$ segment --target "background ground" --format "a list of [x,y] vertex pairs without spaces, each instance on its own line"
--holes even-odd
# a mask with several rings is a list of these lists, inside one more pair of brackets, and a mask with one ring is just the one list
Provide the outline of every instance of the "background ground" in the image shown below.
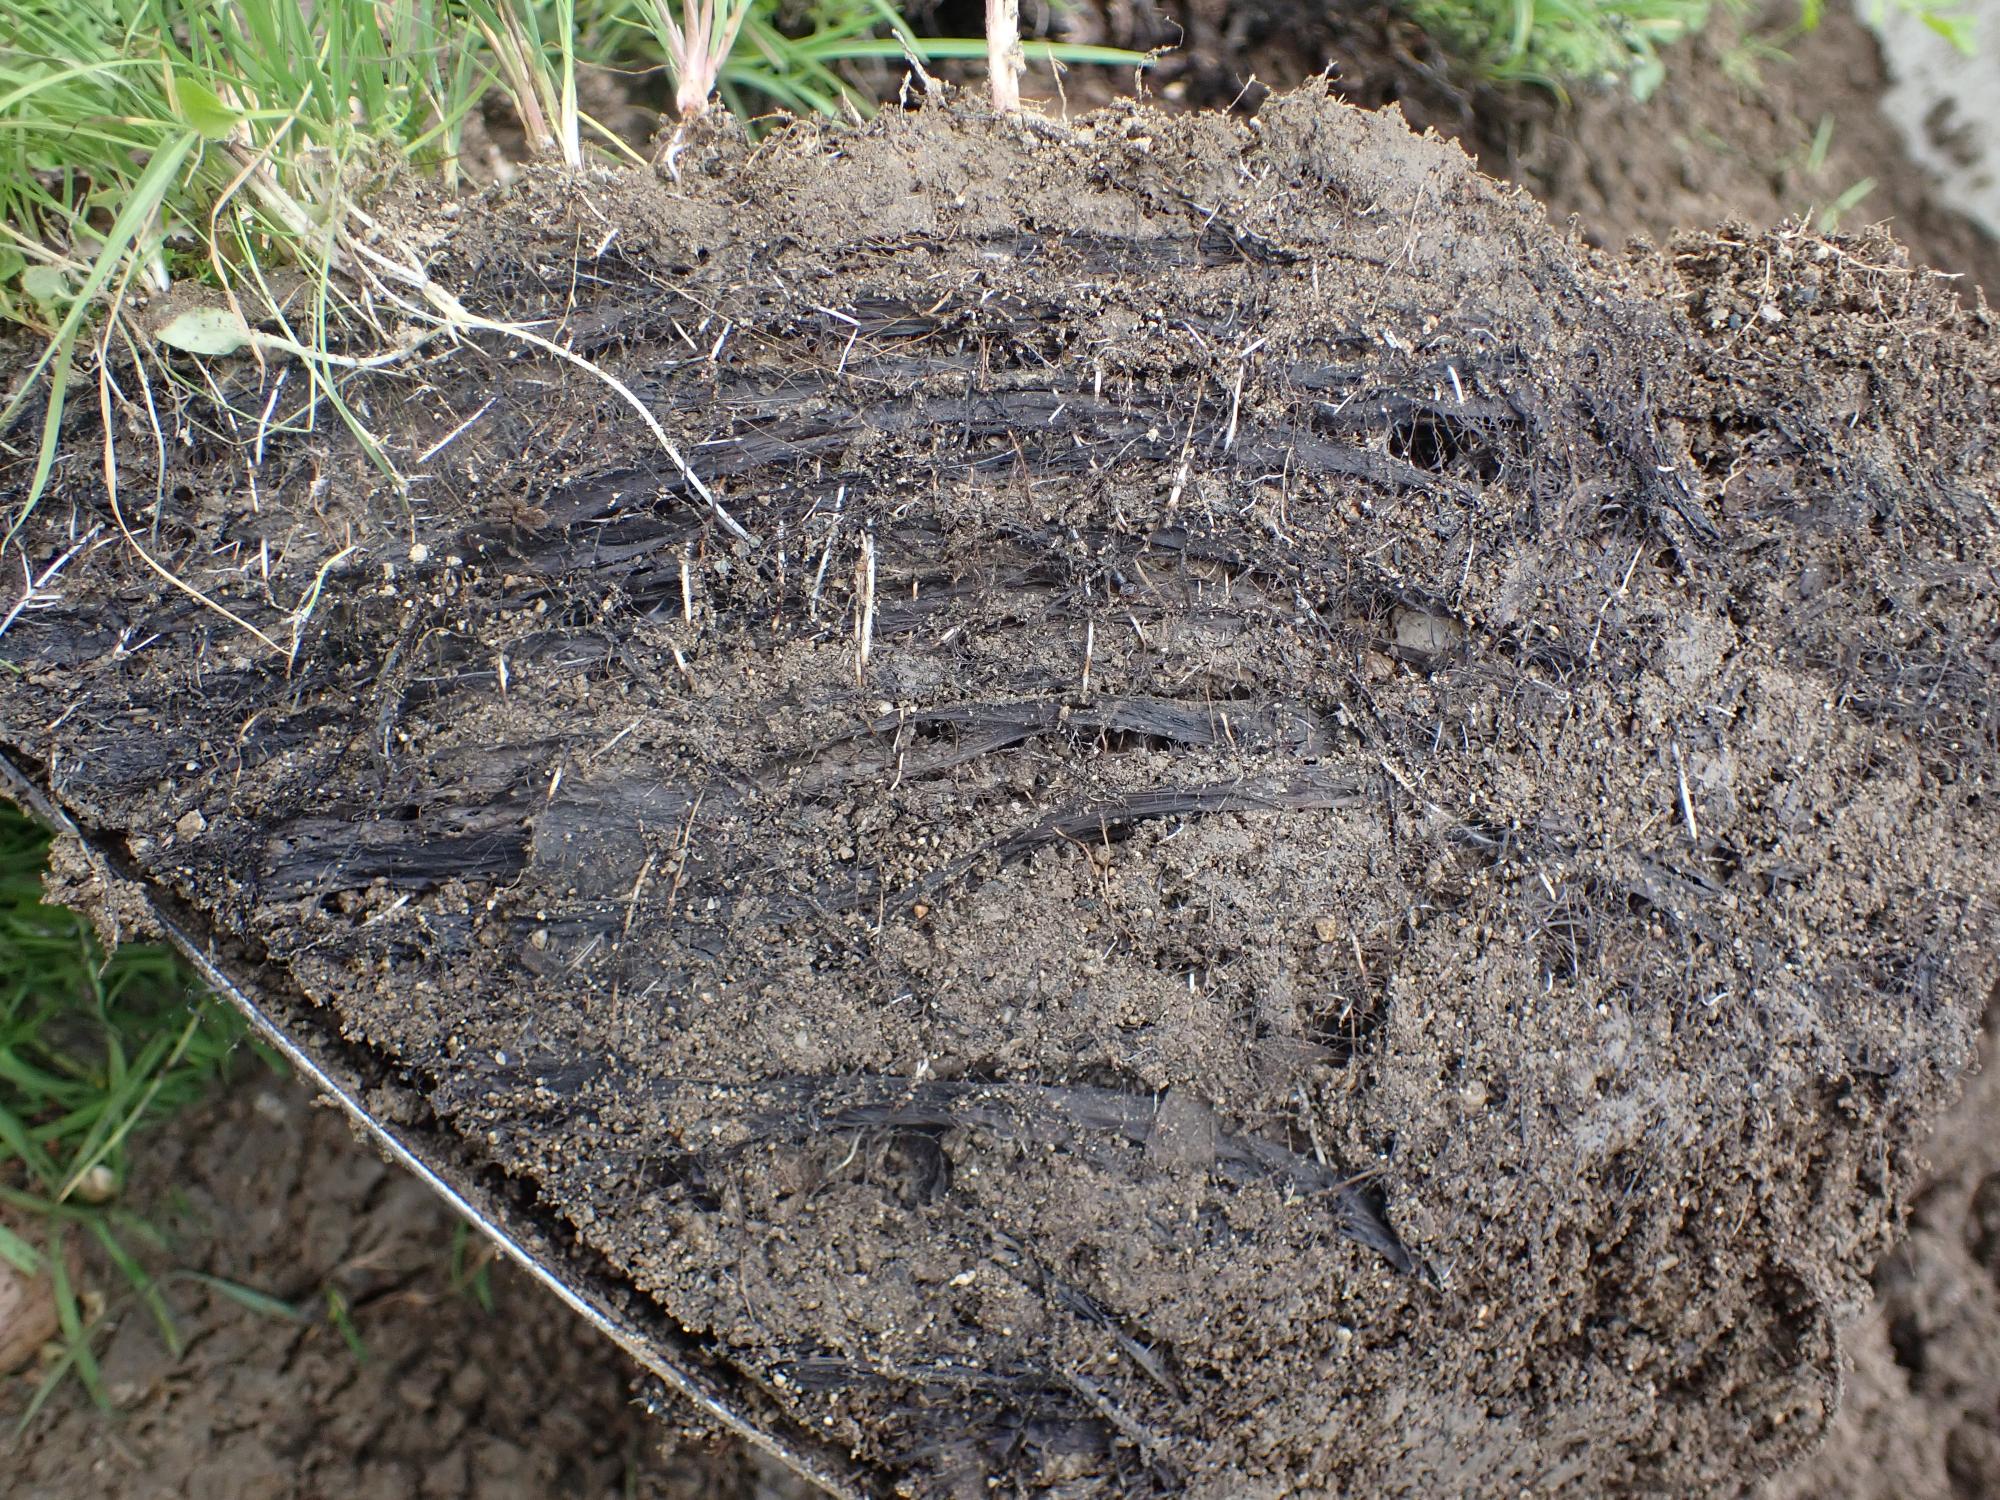
[[[99,1495],[334,1496],[772,1496],[796,1493],[785,1480],[698,1434],[669,1435],[633,1405],[629,1368],[543,1293],[503,1266],[483,1271],[428,1194],[353,1141],[341,1121],[251,1064],[231,1095],[184,1117],[147,1147],[136,1194],[171,1237],[159,1259],[250,1285],[301,1310],[295,1322],[250,1307],[188,1279],[170,1292],[188,1347],[174,1358],[145,1314],[116,1307],[103,1365],[114,1412],[98,1412],[71,1383],[14,1444],[15,1493],[59,1499]],[[1453,120],[1454,101],[1410,95],[1413,117],[1464,129],[1491,169],[1506,168],[1602,244],[1738,217],[1762,224],[1794,211],[1828,212],[1872,181],[1842,212],[1850,223],[1891,217],[1918,259],[2000,287],[2000,248],[1936,204],[1877,102],[1889,85],[1873,40],[1841,11],[1783,62],[1763,61],[1761,89],[1738,90],[1715,65],[1725,42],[1701,42],[1711,55],[1676,71],[1650,105],[1595,99],[1567,117],[1542,104]],[[1847,1336],[1854,1367],[1844,1419],[1819,1457],[1769,1490],[1770,1496],[1979,1496],[2000,1493],[2000,1148],[1992,1129],[2000,1088],[1991,1075],[1977,1079],[1933,1146],[1934,1177],[1916,1207],[1910,1241],[1877,1272],[1878,1304]],[[1179,94],[1195,102],[1220,79],[1284,79],[1313,41],[1296,35],[1230,38],[1212,28],[1216,45],[1187,69]],[[0,1431],[10,1431],[32,1385],[26,1378],[0,1389]]]
[[[214,1500],[306,1500],[310,1497],[536,1500],[545,1497],[745,1500],[763,1492],[741,1454],[690,1443],[663,1454],[656,1424],[631,1401],[629,1364],[523,1275],[455,1253],[455,1224],[424,1187],[353,1139],[342,1115],[315,1106],[303,1090],[252,1065],[232,1092],[178,1120],[149,1146],[143,1206],[173,1240],[168,1256],[294,1304],[299,1322],[254,1310],[191,1280],[169,1286],[168,1297],[188,1348],[176,1360],[143,1310],[122,1311],[101,1360],[113,1412],[99,1412],[73,1381],[16,1445],[7,1493],[25,1497],[210,1497]],[[18,1412],[23,1379],[0,1406],[0,1423]]]

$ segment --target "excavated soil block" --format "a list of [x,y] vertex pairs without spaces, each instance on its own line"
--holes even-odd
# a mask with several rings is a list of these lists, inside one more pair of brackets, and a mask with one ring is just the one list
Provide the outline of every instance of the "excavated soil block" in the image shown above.
[[[15,541],[35,572],[84,544],[0,637],[0,746],[81,829],[70,890],[115,918],[135,888],[276,1006],[296,1040],[566,1266],[584,1266],[668,1361],[849,1494],[972,1496],[1726,1493],[1810,1448],[1838,1400],[1838,1327],[1896,1226],[1927,1118],[1952,1095],[1996,969],[1997,345],[1991,318],[1883,240],[1744,233],[1601,257],[1441,143],[1309,92],[1271,100],[1254,121],[1117,110],[1066,128],[921,109],[869,127],[690,147],[679,176],[537,177],[474,204],[404,203],[380,238],[482,318],[521,322],[574,357],[489,329],[342,378],[341,399],[408,484],[391,484],[295,362],[170,356],[112,372],[117,511],[105,487],[96,402],[74,404],[53,488]],[[623,380],[688,467],[609,384]]]

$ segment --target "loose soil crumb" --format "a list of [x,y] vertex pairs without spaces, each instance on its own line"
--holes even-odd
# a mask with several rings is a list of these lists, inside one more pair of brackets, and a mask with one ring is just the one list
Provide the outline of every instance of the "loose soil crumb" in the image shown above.
[[[281,421],[253,497],[224,435],[196,430],[150,520],[168,566],[301,649],[288,673],[115,548],[8,636],[0,738],[116,858],[243,966],[319,1008],[312,1046],[376,1058],[402,1129],[454,1141],[630,1284],[774,1430],[851,1457],[856,1492],[1061,1495],[1737,1491],[1812,1448],[1837,1400],[1837,1321],[1861,1303],[1917,1170],[1916,1142],[1965,1067],[1995,953],[1996,349],[1991,321],[1881,237],[1698,236],[1622,261],[1594,254],[1444,145],[1311,93],[1272,99],[1253,122],[1114,110],[1072,133],[923,112],[856,134],[798,130],[747,155],[724,144],[680,182],[530,180],[434,233],[431,271],[482,310],[548,320],[642,395],[713,489],[706,499],[599,382],[503,338],[349,395],[420,482],[391,494],[338,435]],[[101,504],[81,466],[39,515],[31,552]],[[228,390],[254,412],[278,375],[241,366]],[[127,495],[150,486],[152,455],[125,451]],[[306,618],[299,604],[339,548],[352,548]]]

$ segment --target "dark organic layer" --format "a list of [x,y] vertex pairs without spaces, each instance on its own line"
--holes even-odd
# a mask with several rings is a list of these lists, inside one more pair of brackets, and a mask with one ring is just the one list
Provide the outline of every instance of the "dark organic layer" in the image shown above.
[[393,231],[427,247],[429,274],[484,316],[519,319],[627,383],[714,493],[708,504],[605,382],[519,338],[483,333],[342,391],[409,485],[388,486],[295,368],[219,370],[236,422],[187,397],[159,486],[142,424],[117,432],[123,501],[157,562],[297,653],[288,664],[142,563],[112,523],[85,424],[24,542],[38,566],[99,525],[55,599],[0,635],[0,740],[102,844],[385,1071],[382,1106],[505,1173],[536,1220],[598,1255],[779,1425],[850,1452],[857,1488],[927,1495],[1722,1493],[1811,1445],[1838,1390],[1835,1326],[1897,1218],[1923,1122],[1950,1093],[1993,973],[1997,438],[1992,325],[1880,240],[1701,238],[1628,263],[1595,258],[1441,144],[1308,93],[1272,100],[1254,122],[1119,111],[1064,131],[930,111],[689,162],[686,179],[539,180],[448,221],[413,205]]

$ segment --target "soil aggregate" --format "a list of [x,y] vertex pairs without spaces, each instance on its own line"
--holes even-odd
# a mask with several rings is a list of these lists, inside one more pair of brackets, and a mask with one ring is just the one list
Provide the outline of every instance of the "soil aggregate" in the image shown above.
[[[95,857],[292,1004],[323,1050],[374,1069],[376,1112],[461,1154],[526,1218],[627,1286],[668,1347],[790,1448],[834,1457],[854,1494],[1734,1493],[1795,1460],[1823,1435],[1842,1384],[1837,1334],[1900,1222],[1925,1122],[1953,1095],[1995,978],[1996,342],[1990,314],[1879,235],[1733,232],[1606,256],[1475,172],[1459,148],[1307,90],[1268,99],[1253,120],[1115,108],[1063,128],[918,108],[868,128],[701,144],[675,180],[535,176],[455,213],[415,199],[387,226],[471,307],[534,325],[620,378],[668,429],[704,497],[605,383],[521,340],[483,333],[344,391],[410,485],[391,488],[282,363],[221,370],[240,427],[180,405],[162,471],[128,393],[114,513],[80,412],[54,489],[23,534],[42,562],[99,528],[56,599],[0,638],[0,744],[82,828]],[[286,661],[138,559],[123,526],[174,576],[296,650]]]

